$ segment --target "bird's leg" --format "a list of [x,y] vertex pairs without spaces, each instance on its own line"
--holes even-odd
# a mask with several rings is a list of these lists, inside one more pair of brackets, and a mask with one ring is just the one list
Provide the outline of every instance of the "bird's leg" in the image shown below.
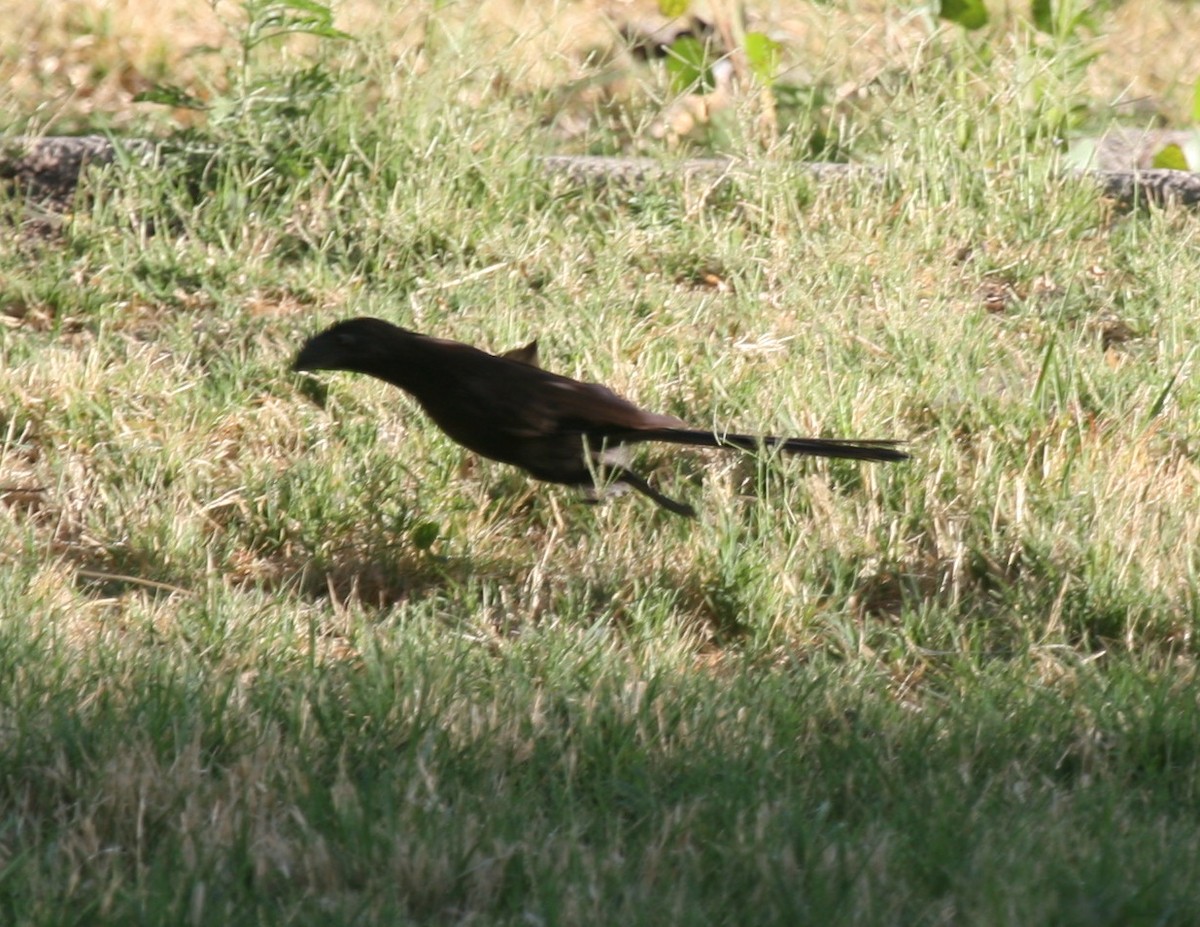
[[693,507],[685,503],[671,499],[657,490],[639,475],[624,467],[609,467],[608,471],[614,475],[618,483],[623,483],[646,495],[662,507],[674,513],[685,517],[694,518],[696,513]]
[[696,517],[694,507],[665,496],[653,487],[643,478],[627,467],[632,455],[629,447],[620,444],[608,446],[602,442],[598,450],[592,451],[587,435],[583,439],[585,457],[593,484],[593,502],[605,494],[606,483],[610,487],[607,491],[623,491],[626,487],[630,487],[649,497],[662,507],[676,514],[686,517]]

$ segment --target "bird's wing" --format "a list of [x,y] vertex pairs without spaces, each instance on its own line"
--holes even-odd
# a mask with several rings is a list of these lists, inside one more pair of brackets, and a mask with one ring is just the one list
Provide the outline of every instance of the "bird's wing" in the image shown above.
[[644,411],[603,386],[574,380],[507,357],[485,354],[450,342],[425,355],[425,374],[411,391],[435,422],[455,441],[489,458],[518,464],[535,473],[538,461],[561,457],[578,460],[579,445],[569,439],[586,436],[600,444],[607,436],[645,429],[680,427],[676,418]]
[[640,408],[603,385],[572,380],[564,377],[557,377],[546,382],[534,400],[545,420],[553,421],[556,431],[575,432],[601,437],[608,433],[632,430],[681,427],[684,423],[673,416],[650,412]]
[[506,359],[516,361],[534,367],[540,367],[538,347],[538,340],[533,340],[526,345],[517,348],[511,349],[496,356]]

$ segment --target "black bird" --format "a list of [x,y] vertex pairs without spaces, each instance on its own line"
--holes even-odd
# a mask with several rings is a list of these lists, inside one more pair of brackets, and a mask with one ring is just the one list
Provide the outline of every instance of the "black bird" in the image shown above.
[[536,341],[502,355],[493,355],[465,344],[419,334],[373,318],[357,318],[339,322],[306,342],[292,365],[293,371],[342,370],[368,374],[408,391],[449,438],[484,457],[521,467],[538,480],[593,488],[608,481],[626,484],[672,512],[689,517],[696,515],[693,507],[665,496],[627,466],[620,445],[648,441],[753,451],[765,447],[807,455],[875,461],[897,461],[909,457],[890,440],[846,440],[722,434],[691,428],[675,417],[644,411],[600,384],[586,383],[545,371],[538,366]]

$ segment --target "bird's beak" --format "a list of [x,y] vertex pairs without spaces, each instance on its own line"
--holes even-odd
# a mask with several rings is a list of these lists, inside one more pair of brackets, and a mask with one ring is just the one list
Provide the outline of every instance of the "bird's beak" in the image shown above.
[[312,338],[305,344],[297,355],[291,367],[292,372],[312,371],[327,369],[328,363],[332,358],[327,342],[323,342],[323,338],[319,335]]

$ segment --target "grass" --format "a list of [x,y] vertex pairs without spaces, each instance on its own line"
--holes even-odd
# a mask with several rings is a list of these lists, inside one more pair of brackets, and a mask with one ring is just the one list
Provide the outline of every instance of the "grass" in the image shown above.
[[[862,100],[814,109],[763,155],[750,94],[706,138],[762,166],[720,191],[671,180],[639,193],[572,189],[539,176],[528,152],[609,148],[624,130],[646,145],[662,75],[631,70],[639,87],[565,104],[545,88],[594,67],[557,49],[556,21],[497,52],[463,7],[428,19],[420,50],[345,11],[358,42],[267,48],[244,73],[220,56],[184,57],[182,35],[93,29],[96,62],[155,53],[165,73],[232,105],[208,118],[115,105],[98,123],[145,131],[186,118],[217,158],[97,174],[56,240],[38,243],[6,225],[0,261],[0,912],[21,924],[493,923],[1190,924],[1199,899],[1196,452],[1197,230],[1189,212],[1111,209],[1084,183],[1055,179],[1052,150],[1066,101],[1105,114],[1093,72],[1007,21],[981,42],[864,7],[856,59],[841,59],[842,12],[789,7],[827,29],[805,33],[817,84],[862,79],[862,60],[888,64]],[[300,377],[286,371],[301,340],[337,318],[363,313],[500,350],[540,337],[543,363],[708,427],[910,440],[913,462],[889,467],[645,449],[640,461],[701,515],[688,523],[633,495],[595,506],[453,447],[395,389],[347,375]],[[854,156],[903,168],[891,185],[813,187],[793,162],[832,119]],[[1195,47],[1186,10],[1149,10],[1145,34],[1178,34],[1158,64]],[[314,64],[331,83],[314,97],[265,99],[279,75]],[[27,29],[80,55],[78,19],[30,16]],[[582,136],[546,129],[548,99],[591,120]],[[8,111],[42,112],[31,88],[47,71],[14,76]],[[1102,21],[1114,45],[1135,40],[1126,5]],[[66,126],[92,125],[87,108],[57,100]]]

